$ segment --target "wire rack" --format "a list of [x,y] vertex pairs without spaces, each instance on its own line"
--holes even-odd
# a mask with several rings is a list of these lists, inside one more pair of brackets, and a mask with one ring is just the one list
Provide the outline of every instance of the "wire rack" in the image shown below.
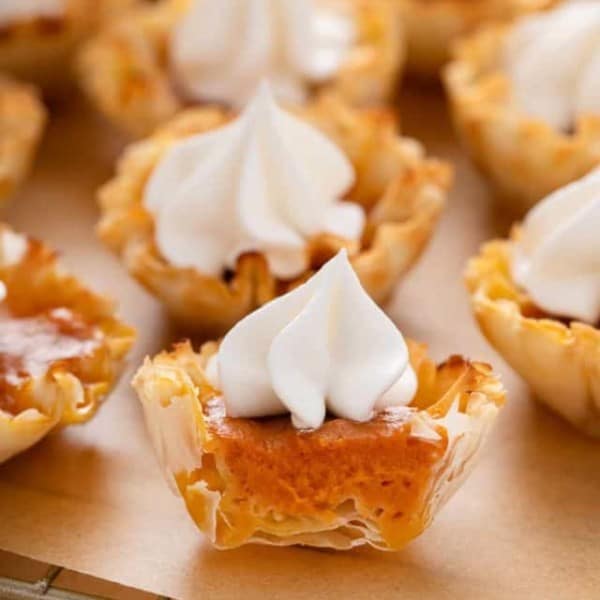
[[[55,587],[54,583],[63,570],[63,567],[51,565],[47,570],[43,577],[36,581],[32,582],[27,582],[7,577],[0,577],[0,599],[5,600],[109,600],[104,597],[71,591]],[[171,600],[170,598],[163,596],[157,596],[155,600]]]

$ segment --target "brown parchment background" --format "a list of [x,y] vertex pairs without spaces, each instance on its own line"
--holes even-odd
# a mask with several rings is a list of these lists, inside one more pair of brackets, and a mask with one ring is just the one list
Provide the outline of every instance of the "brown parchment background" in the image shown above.
[[97,214],[93,190],[111,174],[114,158],[125,140],[75,98],[56,108],[33,175],[2,217],[15,227],[38,236],[60,249],[68,266],[96,288],[118,298],[124,319],[138,327],[139,336],[128,371],[97,417],[88,425],[60,432],[0,468],[0,548],[141,589],[178,598],[311,600],[319,598],[453,600],[487,599],[584,600],[600,598],[600,443],[585,439],[529,399],[527,389],[482,339],[473,323],[460,277],[465,261],[484,240],[506,231],[507,219],[497,215],[487,189],[455,145],[440,91],[411,91],[402,101],[403,130],[424,140],[430,152],[456,162],[457,180],[444,219],[426,256],[398,292],[388,311],[407,335],[427,342],[437,359],[456,352],[492,362],[502,374],[511,396],[476,471],[423,536],[399,554],[383,554],[366,548],[346,553],[253,546],[223,553],[210,548],[162,479],[144,430],[141,411],[128,384],[132,371],[145,354],[158,351],[174,337],[159,305],[128,278],[114,257],[104,250],[94,236],[93,227]]

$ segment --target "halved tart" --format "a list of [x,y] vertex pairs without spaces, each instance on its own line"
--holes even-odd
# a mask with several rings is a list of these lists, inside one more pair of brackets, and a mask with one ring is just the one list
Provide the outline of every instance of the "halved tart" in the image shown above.
[[148,429],[168,480],[184,500],[191,517],[217,548],[232,548],[247,543],[279,545],[299,544],[345,550],[365,543],[382,550],[399,550],[423,531],[468,475],[504,399],[504,390],[489,366],[455,357],[436,367],[427,357],[423,346],[409,342],[410,360],[418,378],[418,392],[408,407],[386,409],[367,422],[356,422],[341,418],[329,418],[318,430],[295,430],[288,415],[255,419],[227,417],[220,392],[211,385],[206,369],[218,349],[218,343],[208,343],[196,354],[188,342],[146,361],[133,382],[144,408]]

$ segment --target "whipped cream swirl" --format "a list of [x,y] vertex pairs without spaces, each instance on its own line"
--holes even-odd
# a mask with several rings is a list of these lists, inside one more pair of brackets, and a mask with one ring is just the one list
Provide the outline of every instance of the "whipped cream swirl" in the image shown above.
[[539,307],[552,314],[576,319],[593,324],[600,323],[600,170],[596,170],[582,179],[565,187],[549,196],[529,213],[523,224],[521,236],[516,245],[512,264],[513,278],[524,288]]
[[204,274],[219,276],[225,268],[235,268],[236,258],[245,252],[257,251],[265,255],[272,273],[279,278],[293,278],[308,268],[307,241],[317,234],[327,232],[355,242],[361,237],[365,219],[363,208],[355,204],[339,200],[354,182],[354,170],[345,155],[318,130],[279,108],[273,98],[268,85],[264,84],[242,115],[236,120],[222,128],[188,138],[172,147],[156,168],[146,187],[144,204],[156,217],[156,241],[161,254],[176,267],[194,268]]
[[0,0],[0,24],[8,24],[40,17],[54,17],[62,15],[65,9],[65,0]]
[[175,76],[185,93],[196,100],[211,100],[239,107],[245,104],[263,78],[269,78],[278,97],[288,102],[300,102],[306,97],[309,86],[329,79],[339,70],[354,40],[354,26],[352,17],[319,5],[318,0],[193,0],[191,8],[176,29],[171,40],[171,60]]
[[527,113],[543,120],[556,129],[567,131],[573,127],[579,117],[592,114],[600,115],[600,2],[585,0],[577,0],[565,4],[550,12],[537,14],[521,19],[515,26],[508,39],[505,51],[506,70],[512,82],[516,103]]
[[214,385],[222,391],[227,415],[231,417],[252,418],[290,413],[294,427],[314,429],[323,425],[327,411],[335,416],[359,422],[369,421],[374,414],[387,408],[405,406],[411,402],[417,390],[417,378],[410,364],[407,346],[401,334],[393,323],[365,292],[348,260],[347,253],[343,250],[306,283],[287,294],[269,303],[240,321],[226,336],[208,369],[208,375]]

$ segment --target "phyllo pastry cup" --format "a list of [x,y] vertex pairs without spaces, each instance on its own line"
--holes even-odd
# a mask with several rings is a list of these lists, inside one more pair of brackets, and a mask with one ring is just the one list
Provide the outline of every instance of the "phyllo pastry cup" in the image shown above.
[[0,206],[9,197],[24,178],[29,170],[46,122],[46,110],[32,87],[18,83],[6,77],[0,76]]
[[423,531],[467,476],[504,400],[504,389],[489,366],[455,357],[436,367],[427,357],[423,346],[409,342],[411,363],[418,377],[418,392],[409,407],[390,408],[363,424],[340,418],[329,418],[319,429],[307,431],[294,429],[288,416],[259,419],[238,419],[225,416],[223,401],[208,381],[205,368],[219,346],[208,342],[197,354],[187,342],[146,361],[133,382],[143,405],[148,429],[160,462],[168,479],[184,500],[191,517],[217,548],[227,549],[250,543],[278,545],[298,544],[343,550],[366,544],[382,550],[398,550]]
[[92,417],[115,381],[134,338],[134,331],[115,318],[112,303],[88,290],[74,277],[65,273],[57,261],[55,253],[40,243],[19,234],[0,224],[0,463],[32,446],[54,428],[84,422]]
[[600,436],[600,329],[578,321],[567,321],[554,317],[538,308],[526,293],[513,280],[510,269],[512,249],[519,234],[516,228],[511,240],[489,242],[483,247],[479,256],[471,260],[466,271],[466,281],[475,315],[482,331],[488,340],[513,368],[527,381],[535,397],[583,432],[596,437]]
[[[94,31],[101,23],[106,22],[120,13],[140,3],[140,0],[64,0],[62,4],[57,2],[57,12],[39,9],[38,15],[33,5],[29,11],[24,10],[22,14],[5,22],[0,22],[0,71],[7,71],[25,80],[33,81],[47,88],[55,90],[70,79],[71,71],[70,66],[73,53],[80,43]],[[21,0],[6,0],[17,4]]]
[[502,52],[511,29],[511,25],[496,25],[485,29],[457,44],[453,60],[445,71],[445,82],[457,131],[472,159],[495,187],[502,202],[517,215],[522,214],[550,193],[580,178],[600,162],[600,116],[591,114],[577,120],[573,131],[562,131],[541,120],[528,115],[517,106],[510,81],[502,67]]
[[[188,104],[172,72],[170,54],[170,37],[192,3],[187,0],[168,0],[151,7],[142,7],[125,20],[111,23],[86,45],[80,55],[79,72],[83,87],[94,103],[108,118],[136,136],[146,136]],[[313,85],[313,93],[326,91],[338,94],[350,104],[359,105],[386,103],[392,95],[399,80],[404,62],[404,41],[398,8],[387,0],[324,0],[322,4],[340,8],[351,14],[356,30],[355,38],[340,69],[327,81]]]
[[407,68],[412,74],[429,78],[437,77],[441,69],[450,57],[450,52],[453,42],[458,38],[473,31],[484,24],[496,21],[505,21],[527,13],[545,8],[553,3],[553,0],[479,0],[475,2],[462,0],[395,0],[401,7],[407,42]]
[[[209,131],[231,120],[235,116],[221,109],[198,108],[187,110],[146,140],[132,146],[120,161],[116,177],[101,189],[99,194],[102,216],[97,229],[102,240],[118,254],[131,274],[165,303],[172,316],[188,330],[211,335],[220,335],[251,311],[298,285],[348,243],[333,234],[319,234],[308,241],[309,269],[299,277],[283,280],[272,275],[264,256],[256,251],[240,255],[233,271],[220,277],[208,276],[194,269],[176,268],[161,256],[155,244],[155,220],[143,204],[144,191],[150,176],[165,153],[178,141],[197,133]],[[423,148],[414,140],[399,137],[392,112],[351,108],[334,96],[326,96],[295,113],[318,128],[338,146],[350,160],[356,172],[356,183],[346,199],[365,208],[366,224],[362,238],[350,252],[352,264],[367,292],[379,303],[386,302],[400,279],[417,260],[433,232],[444,205],[451,178],[451,169],[442,162],[425,158]]]

